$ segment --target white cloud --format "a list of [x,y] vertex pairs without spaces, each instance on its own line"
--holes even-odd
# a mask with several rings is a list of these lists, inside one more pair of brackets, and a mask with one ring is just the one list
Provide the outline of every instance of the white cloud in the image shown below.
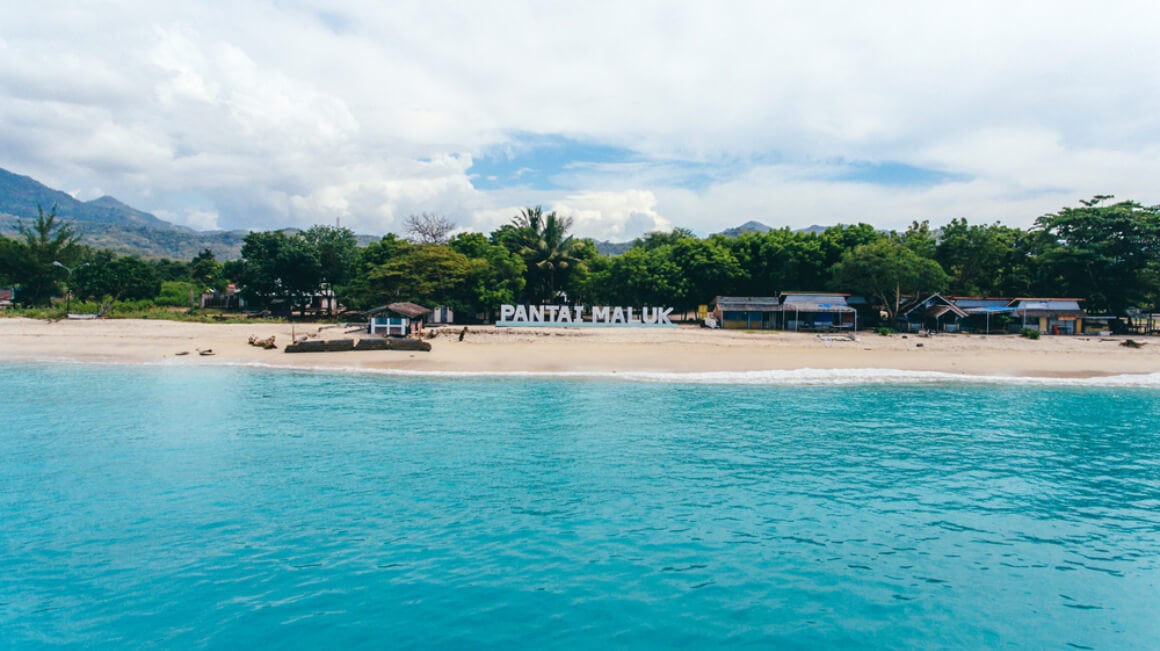
[[672,224],[656,210],[657,200],[653,192],[642,190],[629,190],[622,192],[600,192],[592,191],[569,195],[554,203],[551,208],[561,215],[572,217],[574,221],[573,231],[582,236],[611,241],[628,241],[650,231],[671,230]]
[[159,210],[154,214],[162,219],[176,224],[203,231],[220,230],[218,212],[211,210],[201,210],[191,209],[178,212],[163,210]]
[[1014,194],[1061,189],[1080,193],[1070,201],[1097,194],[1111,192],[1140,197],[1154,191],[1154,184],[1147,179],[1160,178],[1160,147],[1153,143],[1137,148],[1116,149],[1098,146],[1067,146],[1060,134],[1042,129],[991,128],[965,134],[930,146],[916,153],[916,158],[937,165],[953,164],[965,172],[1009,187],[1004,194]]
[[[1160,72],[1154,52],[1155,3],[1109,2],[848,3],[604,1],[570,4],[345,1],[142,3],[112,1],[98,6],[60,2],[0,5],[0,166],[59,187],[95,188],[184,224],[267,228],[335,221],[375,234],[396,228],[408,213],[437,212],[468,228],[488,230],[510,220],[520,206],[541,204],[575,216],[578,234],[617,239],[676,224],[711,233],[750,219],[795,226],[867,220],[886,227],[959,216],[1019,224],[1098,192],[1154,203],[1160,155]],[[509,133],[555,134],[639,152],[631,164],[572,168],[557,177],[561,188],[476,189],[469,168],[474,157],[505,143]],[[949,172],[962,180],[930,186],[880,185],[842,181],[823,169],[835,160],[901,163]],[[707,178],[689,185],[689,162],[702,163]]]

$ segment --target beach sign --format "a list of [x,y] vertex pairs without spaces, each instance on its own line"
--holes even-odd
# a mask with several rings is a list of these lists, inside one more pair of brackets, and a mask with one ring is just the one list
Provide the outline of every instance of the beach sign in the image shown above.
[[544,305],[513,305],[505,304],[500,307],[500,320],[496,322],[496,326],[546,327],[676,327],[669,318],[674,308],[662,307],[648,307]]

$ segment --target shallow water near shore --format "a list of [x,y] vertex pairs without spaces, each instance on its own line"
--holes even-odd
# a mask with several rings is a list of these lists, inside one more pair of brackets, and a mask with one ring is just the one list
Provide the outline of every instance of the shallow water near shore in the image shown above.
[[877,383],[818,386],[672,383],[541,377],[439,377],[156,366],[0,364],[6,408],[0,440],[0,638],[6,646],[167,647],[634,647],[926,648],[930,647],[1149,648],[1160,638],[1160,517],[1160,392],[1156,388],[942,383]]

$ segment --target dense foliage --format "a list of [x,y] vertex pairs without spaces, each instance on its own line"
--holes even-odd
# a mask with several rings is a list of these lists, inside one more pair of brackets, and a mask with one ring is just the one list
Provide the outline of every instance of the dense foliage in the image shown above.
[[[0,238],[0,285],[14,285],[17,289],[17,301],[26,306],[48,305],[54,298],[68,296],[82,304],[89,302],[96,304],[98,309],[107,310],[119,301],[155,303],[160,298],[164,283],[172,281],[198,288],[196,293],[225,283],[219,271],[221,267],[209,251],[204,251],[191,263],[163,260],[146,260],[133,256],[120,256],[108,250],[97,249],[81,244],[72,224],[61,220],[54,209],[46,213],[41,208],[35,220],[19,225],[20,239]],[[189,306],[188,292],[184,290],[181,305]],[[199,268],[201,273],[195,284],[192,268]]]
[[902,232],[882,232],[867,224],[839,225],[814,233],[785,229],[701,238],[684,229],[646,234],[619,256],[599,256],[594,242],[573,236],[571,219],[531,206],[490,234],[463,232],[453,235],[448,221],[432,214],[412,220],[408,240],[390,234],[361,248],[349,229],[319,226],[303,231],[250,232],[244,239],[241,260],[219,262],[208,249],[186,262],[120,256],[78,244],[75,232],[50,210],[22,229],[20,239],[0,238],[0,285],[16,284],[20,303],[39,306],[71,289],[77,299],[97,301],[152,301],[159,305],[187,306],[194,295],[235,283],[255,310],[277,303],[305,312],[324,293],[332,291],[347,309],[365,309],[397,301],[452,307],[460,320],[492,319],[501,304],[555,302],[670,306],[687,313],[718,295],[767,296],[783,291],[845,291],[868,296],[892,314],[907,295],[933,291],[976,296],[1049,296],[1083,298],[1089,312],[1121,314],[1130,307],[1154,307],[1160,298],[1160,209],[1102,196],[1039,218],[1029,230],[955,219],[939,228],[918,221]]

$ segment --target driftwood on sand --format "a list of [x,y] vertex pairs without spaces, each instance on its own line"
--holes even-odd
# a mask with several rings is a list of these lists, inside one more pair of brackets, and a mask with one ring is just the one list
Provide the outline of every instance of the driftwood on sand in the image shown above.
[[269,350],[277,348],[275,342],[276,336],[273,335],[267,338],[261,339],[257,338],[256,335],[250,335],[248,343],[252,346],[254,346]]

